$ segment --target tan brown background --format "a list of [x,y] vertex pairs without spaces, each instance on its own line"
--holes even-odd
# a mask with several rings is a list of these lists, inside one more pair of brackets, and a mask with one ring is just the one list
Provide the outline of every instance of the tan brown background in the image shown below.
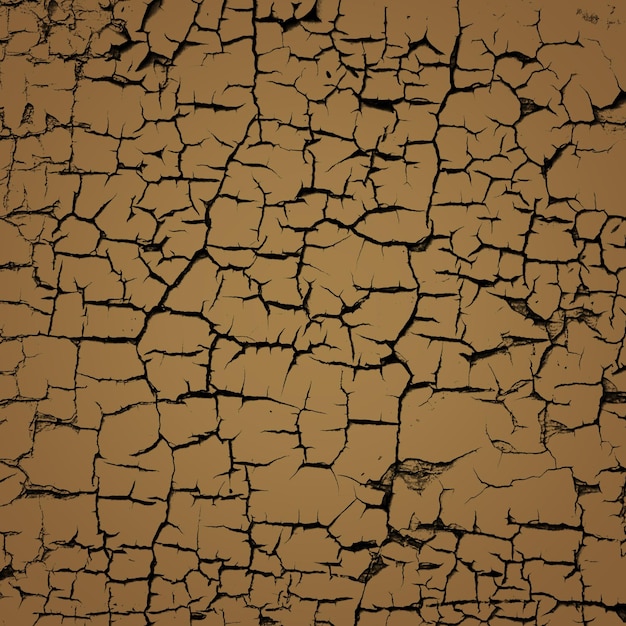
[[550,625],[621,626],[626,620],[626,348],[626,3],[597,0],[4,0],[0,1],[0,623],[7,626],[273,625],[289,626]]

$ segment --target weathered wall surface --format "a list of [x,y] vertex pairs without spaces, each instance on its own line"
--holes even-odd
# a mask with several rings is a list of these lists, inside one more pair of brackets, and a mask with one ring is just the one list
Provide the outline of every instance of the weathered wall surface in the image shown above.
[[591,0],[2,0],[0,8],[0,621],[5,626],[279,625],[283,626],[556,625],[619,626],[626,621],[625,497],[626,461],[626,170],[626,4]]

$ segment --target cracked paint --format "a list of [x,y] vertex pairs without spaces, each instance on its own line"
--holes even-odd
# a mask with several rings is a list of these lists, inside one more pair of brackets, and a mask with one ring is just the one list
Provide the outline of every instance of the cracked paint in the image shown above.
[[5,626],[278,625],[282,626],[553,625],[617,626],[626,622],[626,288],[626,188],[626,6],[600,1],[500,0],[3,0],[0,4],[0,621]]

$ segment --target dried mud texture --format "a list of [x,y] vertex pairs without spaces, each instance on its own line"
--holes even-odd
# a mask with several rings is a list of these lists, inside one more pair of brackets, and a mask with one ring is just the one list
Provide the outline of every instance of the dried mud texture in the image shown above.
[[251,626],[618,625],[626,623],[626,346],[626,3],[580,0],[5,0],[0,5],[0,623],[7,626]]

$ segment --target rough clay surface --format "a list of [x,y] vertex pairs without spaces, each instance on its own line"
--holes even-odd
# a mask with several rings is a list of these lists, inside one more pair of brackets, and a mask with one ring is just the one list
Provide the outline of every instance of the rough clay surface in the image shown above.
[[626,622],[625,494],[626,464],[626,2],[591,0],[1,0],[0,9],[0,621],[3,626],[221,626],[620,625]]

